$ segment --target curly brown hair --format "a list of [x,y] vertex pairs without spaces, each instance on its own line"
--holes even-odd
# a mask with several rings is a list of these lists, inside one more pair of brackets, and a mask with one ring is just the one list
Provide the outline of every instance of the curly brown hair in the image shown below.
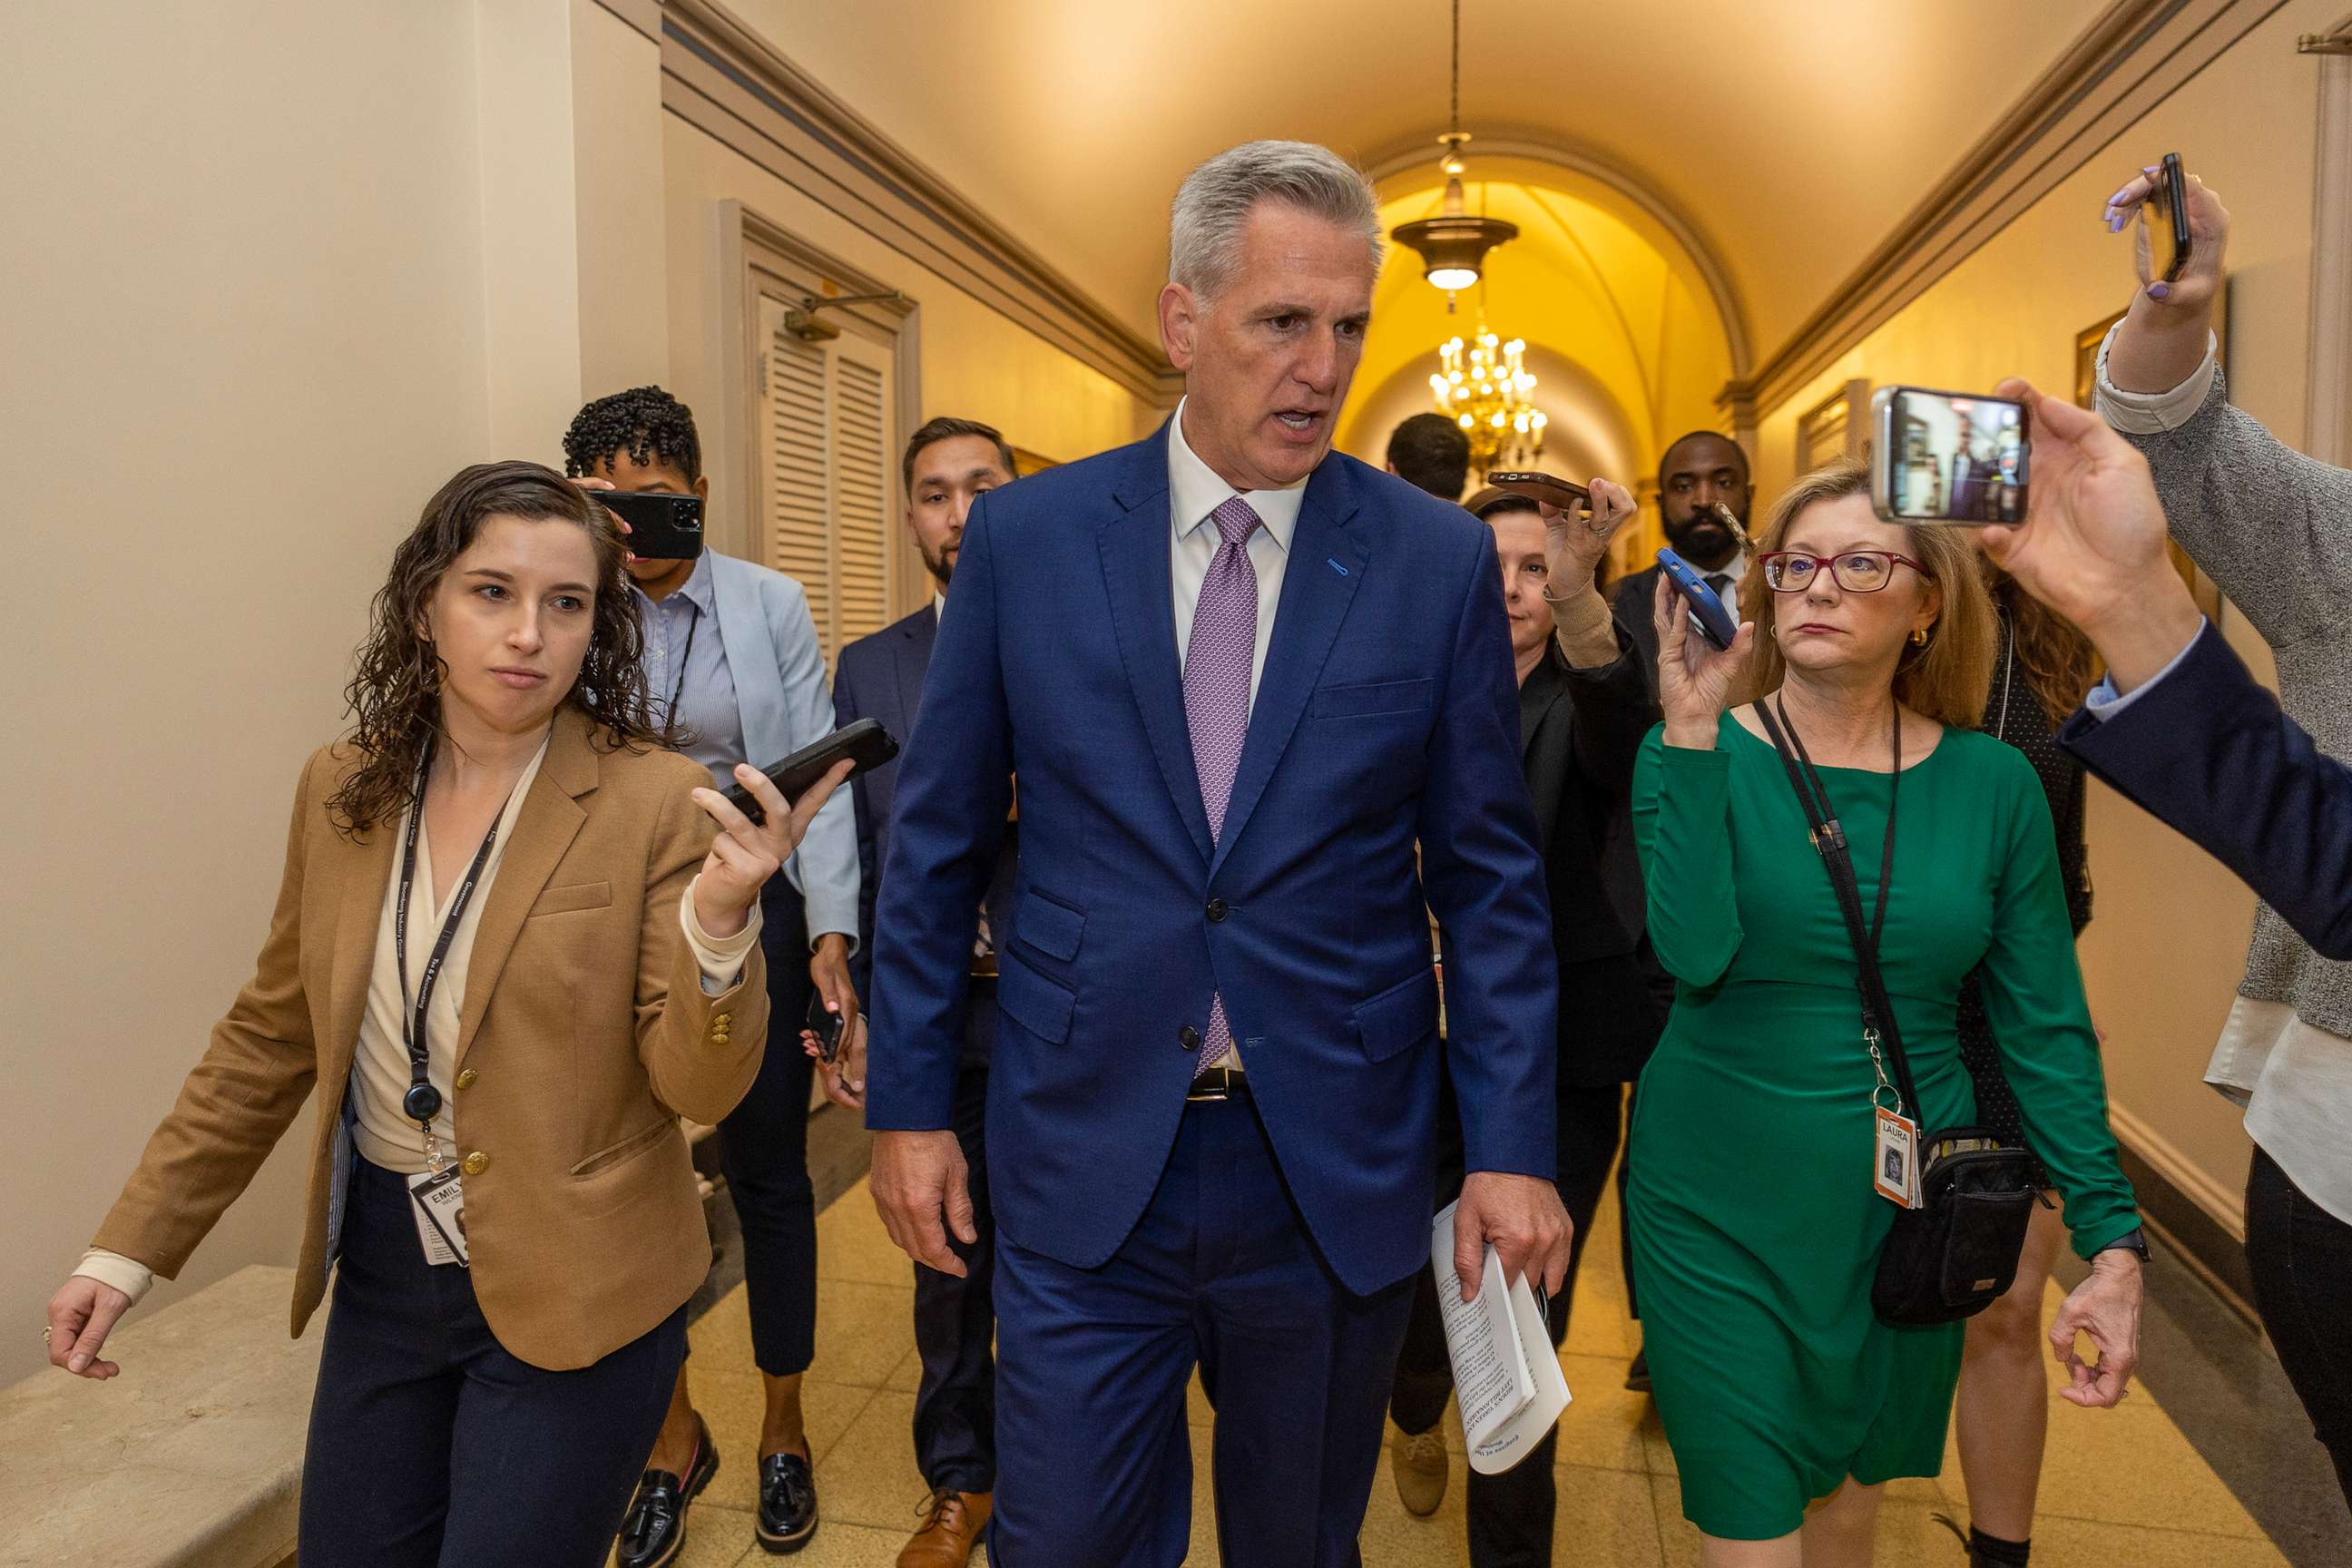
[[1982,562],[1993,600],[2006,623],[2019,668],[2052,725],[2059,725],[2082,702],[2102,675],[2102,663],[2088,638],[2072,623],[2024,592],[2015,579],[1987,559]]
[[446,669],[424,630],[431,601],[440,581],[493,516],[572,521],[586,531],[595,549],[597,574],[590,641],[577,679],[562,700],[598,721],[606,748],[643,750],[673,744],[676,732],[656,721],[641,665],[643,626],[624,571],[626,550],[608,513],[562,476],[538,463],[511,460],[467,467],[449,480],[425,505],[416,525],[394,552],[387,580],[373,599],[370,629],[360,647],[345,699],[355,725],[345,744],[358,758],[327,804],[331,817],[346,837],[357,837],[404,808],[427,743],[440,731],[440,691]]

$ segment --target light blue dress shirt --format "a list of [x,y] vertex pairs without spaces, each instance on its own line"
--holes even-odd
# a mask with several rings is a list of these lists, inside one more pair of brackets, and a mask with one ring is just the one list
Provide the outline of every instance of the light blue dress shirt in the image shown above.
[[709,554],[700,556],[686,583],[657,604],[632,582],[646,632],[642,665],[658,721],[670,717],[674,701],[677,720],[693,731],[695,739],[681,750],[711,771],[717,788],[734,784],[733,767],[751,760],[746,754],[737,693],[717,619]]

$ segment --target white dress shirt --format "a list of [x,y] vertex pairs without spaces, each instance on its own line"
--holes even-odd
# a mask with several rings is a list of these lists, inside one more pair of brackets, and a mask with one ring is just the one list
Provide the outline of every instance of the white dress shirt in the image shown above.
[[[2342,1156],[2344,1128],[2352,1127],[2352,1041],[2303,1021],[2286,1003],[2237,996],[2210,1060],[2204,1081],[2243,1109],[2246,1131],[2305,1194],[2336,1219],[2352,1224],[2352,1163]],[[2210,395],[2217,368],[2214,340],[2210,336],[2205,358],[2183,383],[2165,393],[2137,394],[2116,389],[2106,374],[2113,329],[2097,354],[2094,408],[2119,432],[2149,436],[2180,428],[2195,416]],[[2185,647],[2157,677],[2118,698],[2111,680],[2103,680],[2086,702],[2094,717],[2108,720],[2170,674],[2189,650]]]
[[1230,498],[1242,494],[1264,523],[1249,536],[1246,550],[1257,581],[1258,609],[1249,694],[1253,707],[1266,662],[1284,575],[1307,481],[1277,489],[1239,491],[1219,476],[1187,445],[1183,426],[1185,404],[1181,402],[1170,424],[1169,454],[1174,624],[1180,670],[1188,653],[1191,630],[1201,590],[1223,537],[1211,514]]

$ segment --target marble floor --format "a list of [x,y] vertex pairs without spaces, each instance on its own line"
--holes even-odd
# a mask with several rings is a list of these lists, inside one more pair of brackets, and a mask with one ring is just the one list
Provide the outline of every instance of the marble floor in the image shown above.
[[[925,1500],[908,1432],[918,1371],[912,1339],[910,1265],[887,1240],[861,1180],[821,1215],[818,1356],[804,1385],[824,1524],[796,1563],[811,1568],[890,1568]],[[2053,1397],[2034,1556],[2038,1568],[2255,1568],[2289,1563],[2146,1387],[2115,1411],[2087,1412]],[[1559,1453],[1558,1563],[1651,1568],[1697,1563],[1697,1539],[1680,1513],[1675,1464],[1647,1399],[1620,1386],[1639,1331],[1625,1316],[1613,1205],[1596,1219],[1562,1362],[1575,1401],[1563,1418]],[[692,1511],[685,1568],[769,1562],[751,1539],[761,1386],[752,1368],[743,1289],[736,1285],[693,1325],[692,1386],[722,1455],[721,1471]],[[1433,1517],[1416,1520],[1402,1509],[1383,1458],[1360,1538],[1367,1568],[1429,1568],[1465,1563],[1459,1428],[1449,1415],[1455,1455],[1446,1501]],[[1940,1480],[1895,1482],[1880,1520],[1878,1563],[1905,1568],[1961,1568],[1966,1555],[1937,1513],[1966,1521],[1957,1456],[1948,1451]],[[1192,1563],[1217,1563],[1207,1479],[1210,1415],[1195,1384],[1192,1407],[1196,1470]]]

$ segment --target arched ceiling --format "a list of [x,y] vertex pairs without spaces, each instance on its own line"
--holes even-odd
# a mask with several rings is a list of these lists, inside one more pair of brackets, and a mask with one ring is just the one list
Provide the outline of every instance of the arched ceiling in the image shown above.
[[[1619,169],[1685,217],[1727,271],[1761,356],[1784,341],[2107,4],[2107,0],[1821,0],[1774,5],[1748,0],[1650,0],[1580,5],[1464,0],[1463,124],[1496,144],[1511,137],[1585,153]],[[1156,341],[1151,302],[1163,278],[1165,204],[1187,169],[1220,147],[1262,135],[1318,140],[1371,165],[1435,136],[1446,116],[1449,21],[1445,0],[1356,0],[1297,11],[1227,0],[1128,0],[1110,5],[1071,0],[866,0],[856,5],[732,0],[734,10],[794,60],[1139,331]]]

